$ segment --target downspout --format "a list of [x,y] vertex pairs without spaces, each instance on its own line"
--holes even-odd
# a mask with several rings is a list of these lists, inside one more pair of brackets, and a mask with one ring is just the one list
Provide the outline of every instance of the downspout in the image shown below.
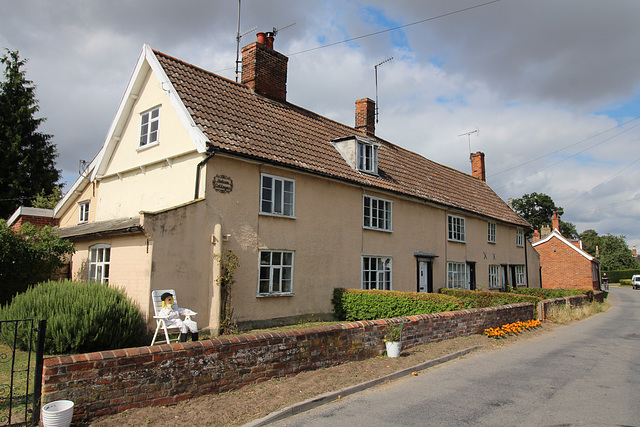
[[215,153],[215,151],[213,147],[209,146],[208,149],[209,154],[206,158],[199,163],[198,163],[196,171],[195,189],[194,200],[199,198],[199,189],[200,173],[201,169],[210,159],[214,157]]

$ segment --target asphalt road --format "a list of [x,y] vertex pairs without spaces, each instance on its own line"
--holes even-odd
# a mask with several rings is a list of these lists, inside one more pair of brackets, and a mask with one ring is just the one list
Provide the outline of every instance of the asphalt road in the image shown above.
[[609,311],[567,326],[560,327],[543,336],[512,344],[501,350],[475,353],[422,372],[417,376],[410,376],[378,386],[273,424],[279,426],[464,426],[640,426],[640,291],[623,288],[612,287],[609,299],[613,306]]

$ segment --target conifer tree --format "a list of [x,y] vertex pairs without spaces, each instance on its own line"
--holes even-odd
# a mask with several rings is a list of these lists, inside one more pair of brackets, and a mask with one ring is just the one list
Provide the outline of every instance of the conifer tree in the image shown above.
[[30,206],[30,201],[40,194],[53,194],[61,176],[60,171],[56,169],[57,150],[51,135],[39,132],[38,128],[47,119],[34,117],[39,110],[38,101],[35,96],[35,86],[32,81],[28,80],[24,68],[26,60],[20,59],[19,52],[6,49],[6,53],[0,58],[0,62],[4,68],[4,78],[0,83],[0,218],[7,218],[21,205]]

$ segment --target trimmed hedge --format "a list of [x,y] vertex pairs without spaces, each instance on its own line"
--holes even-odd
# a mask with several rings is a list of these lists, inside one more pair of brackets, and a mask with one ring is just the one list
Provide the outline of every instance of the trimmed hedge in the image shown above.
[[439,290],[441,294],[456,297],[462,301],[464,309],[475,308],[480,308],[520,303],[531,302],[536,306],[543,298],[531,295],[523,295],[512,293],[484,291],[477,291],[450,289],[443,288]]
[[340,320],[353,321],[392,318],[420,314],[425,314],[459,310],[462,306],[461,301],[457,298],[448,295],[374,290],[363,290],[335,288],[332,300],[336,317]]
[[585,287],[586,288],[565,289],[555,288],[557,289],[537,288],[531,288],[513,289],[511,292],[524,295],[530,295],[538,297],[542,299],[551,299],[564,297],[569,296],[585,294],[589,296],[592,301],[593,297],[593,290]]
[[[51,281],[36,285],[24,292],[15,296],[11,302],[0,310],[0,320],[9,320],[35,318],[47,320],[44,350],[46,354],[60,354],[81,353],[138,346],[143,344],[146,332],[142,314],[138,306],[121,290],[99,283],[84,283],[68,281]],[[17,347],[23,350],[28,348],[30,332],[26,327],[19,330]],[[0,340],[7,345],[13,345],[12,339],[13,331],[0,332]]]
[[622,283],[620,279],[631,279],[634,274],[640,274],[640,269],[629,269],[627,270],[620,270],[604,271],[601,273],[606,273],[609,279],[609,283]]

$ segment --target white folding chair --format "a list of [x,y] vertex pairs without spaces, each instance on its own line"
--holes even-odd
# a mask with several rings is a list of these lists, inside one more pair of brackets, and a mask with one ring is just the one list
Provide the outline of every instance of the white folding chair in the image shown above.
[[[173,295],[174,302],[172,306],[174,310],[178,311],[177,297],[175,291],[171,288],[166,290],[156,290],[152,291],[152,300],[155,314],[154,317],[157,326],[153,337],[151,345],[154,345],[158,333],[162,328],[166,339],[166,343],[168,344],[172,341],[177,342],[179,339],[179,335],[171,341],[170,339],[168,329],[174,329],[179,331],[179,327],[170,325],[168,326],[166,322],[167,318],[159,315],[162,308],[162,304],[161,295],[167,292]],[[186,309],[185,315],[185,319],[191,319],[190,315],[195,315],[196,313]]]

